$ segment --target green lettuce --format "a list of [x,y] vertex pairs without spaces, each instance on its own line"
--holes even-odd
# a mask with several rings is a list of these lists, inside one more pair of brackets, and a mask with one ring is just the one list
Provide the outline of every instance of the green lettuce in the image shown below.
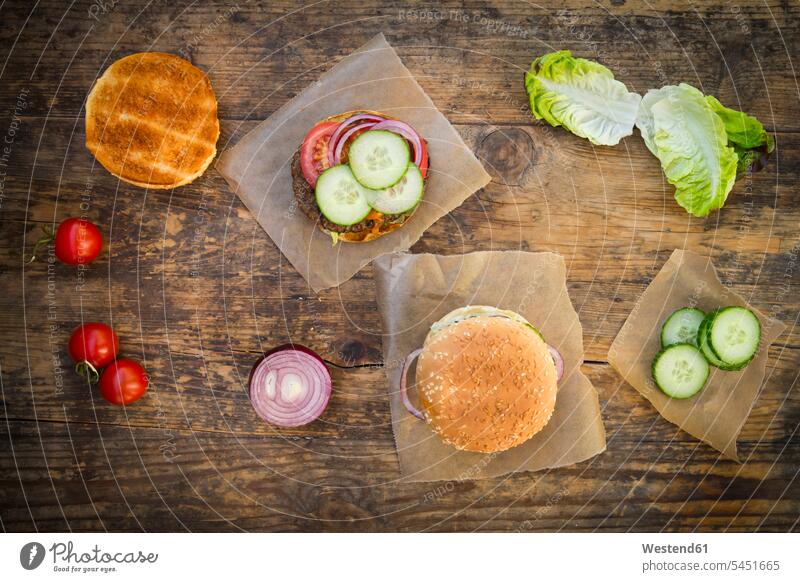
[[730,145],[725,123],[702,92],[686,83],[649,91],[642,100],[636,123],[648,148],[659,160],[668,181],[676,187],[675,198],[679,205],[695,216],[702,217],[723,206],[735,182],[739,157],[734,148]]
[[554,126],[563,126],[574,134],[588,139],[595,145],[616,145],[624,137],[632,134],[641,97],[637,94],[629,92],[623,83],[616,80],[609,69],[593,61],[573,57],[570,51],[564,50],[546,54],[534,60],[525,76],[525,83],[532,111],[536,119],[543,120]]
[[723,105],[716,99],[687,84],[673,85],[650,91],[643,97],[628,91],[624,84],[616,80],[610,70],[596,62],[572,56],[571,51],[563,50],[546,54],[534,60],[524,78],[533,116],[554,126],[561,126],[597,145],[616,145],[624,137],[632,134],[634,125],[639,128],[647,147],[659,160],[668,181],[675,186],[675,197],[679,205],[695,216],[702,217],[723,206],[739,174],[760,169],[775,146],[773,138],[756,118]]
[[714,96],[706,96],[706,99],[711,107],[722,120],[728,137],[728,145],[734,148],[738,158],[737,169],[738,174],[744,174],[755,162],[764,158],[774,150],[774,140],[757,119],[745,113],[725,107]]

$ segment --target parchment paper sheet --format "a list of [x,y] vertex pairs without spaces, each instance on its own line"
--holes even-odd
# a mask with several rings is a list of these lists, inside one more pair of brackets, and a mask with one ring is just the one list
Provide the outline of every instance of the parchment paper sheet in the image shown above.
[[[389,386],[392,421],[403,481],[457,480],[487,478],[519,471],[530,471],[573,464],[605,451],[605,434],[600,412],[597,392],[579,368],[583,358],[582,327],[567,293],[565,263],[557,253],[481,252],[454,256],[395,254],[382,257],[374,263],[378,304],[383,326],[383,349]],[[560,383],[555,412],[545,429],[523,444],[497,455],[459,451],[441,441],[425,423],[409,414],[402,403],[399,387],[402,362],[410,352],[421,346],[432,324],[454,308],[480,304],[513,310],[527,318],[561,353],[565,361],[565,374]],[[418,402],[414,388],[408,388],[412,402]],[[413,383],[413,367],[409,374],[409,385]]]
[[[764,378],[769,346],[785,329],[784,324],[765,315],[747,304],[743,298],[728,289],[721,283],[709,258],[679,249],[674,252],[642,295],[614,341],[609,352],[609,362],[625,380],[653,404],[662,416],[693,436],[709,444],[730,459],[737,460],[736,439],[757,398]],[[665,319],[675,310],[685,306],[694,306],[706,312],[729,305],[748,306],[758,317],[762,327],[761,345],[755,358],[746,368],[738,372],[727,372],[713,368],[707,384],[699,394],[692,398],[684,400],[669,398],[656,387],[651,376],[652,359],[660,349],[660,330]]]
[[[383,35],[379,34],[354,53],[343,59],[313,84],[285,105],[220,156],[217,168],[287,258],[315,291],[340,285],[377,257],[386,253],[407,249],[417,241],[427,228],[489,182],[490,177],[457,132],[440,112],[402,63]],[[358,244],[339,243],[334,248],[330,237],[322,232],[297,206],[292,192],[291,159],[307,132],[322,118],[357,109],[377,110],[408,122],[427,140],[431,164],[424,200],[412,218],[401,228],[375,241]]]

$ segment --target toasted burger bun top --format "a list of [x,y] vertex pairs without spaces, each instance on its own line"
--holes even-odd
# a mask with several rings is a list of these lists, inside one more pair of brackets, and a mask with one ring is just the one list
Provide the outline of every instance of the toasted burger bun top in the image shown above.
[[182,58],[167,53],[147,52],[130,55],[114,62],[96,82],[88,97],[86,107],[86,146],[104,167],[120,179],[138,186],[161,189],[172,188],[189,183],[202,174],[215,156],[219,129],[216,98],[208,79],[202,71]]
[[449,314],[433,327],[426,340],[417,365],[417,385],[423,411],[432,429],[446,442],[462,450],[490,453],[503,451],[523,443],[544,428],[553,413],[557,390],[556,368],[547,347],[539,334],[518,314],[481,306],[460,309]]

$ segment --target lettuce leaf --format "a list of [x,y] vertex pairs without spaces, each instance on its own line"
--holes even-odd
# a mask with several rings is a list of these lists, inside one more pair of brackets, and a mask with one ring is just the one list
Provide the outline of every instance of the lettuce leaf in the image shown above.
[[574,134],[589,139],[594,145],[616,145],[624,137],[632,134],[641,96],[630,92],[622,82],[615,80],[611,71],[602,65],[589,60],[573,57],[570,51],[564,50],[546,54],[534,60],[525,76],[525,83],[532,111],[536,119],[543,120],[554,126],[563,126]]
[[762,124],[754,117],[742,112],[725,107],[714,96],[706,96],[706,100],[715,112],[723,121],[728,138],[728,145],[734,148],[738,158],[737,173],[742,174],[753,166],[755,162],[764,160],[774,149],[774,141],[772,135],[766,132]]
[[723,206],[735,182],[739,157],[729,142],[726,125],[702,92],[686,83],[649,91],[642,100],[636,123],[648,148],[659,160],[668,181],[676,187],[675,198],[679,205],[695,216],[702,217]]

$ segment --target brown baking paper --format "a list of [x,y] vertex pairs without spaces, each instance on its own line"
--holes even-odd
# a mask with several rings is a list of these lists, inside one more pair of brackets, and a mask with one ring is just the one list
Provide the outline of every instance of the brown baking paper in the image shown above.
[[[530,471],[569,465],[589,458],[605,450],[605,434],[600,412],[597,392],[580,370],[583,357],[582,327],[567,293],[565,263],[558,254],[508,251],[446,256],[397,254],[382,257],[374,263],[379,308],[383,325],[383,350],[389,387],[392,421],[402,477],[406,481],[460,480],[492,477],[519,471]],[[488,305],[515,311],[529,320],[563,356],[566,371],[560,382],[555,411],[547,426],[528,441],[503,453],[487,454],[459,451],[441,440],[426,424],[405,411],[399,390],[402,363],[409,353],[422,346],[431,325],[452,310],[466,305]],[[415,389],[409,387],[411,402],[417,402]],[[413,367],[409,374],[409,386],[413,384]]]
[[[437,220],[460,205],[465,199],[488,183],[490,177],[454,128],[440,112],[402,63],[383,35],[379,34],[351,55],[343,59],[313,84],[282,107],[221,156],[217,168],[287,258],[315,291],[340,285],[379,255],[407,249]],[[330,116],[357,109],[377,110],[410,123],[427,141],[431,164],[422,205],[402,228],[369,243],[340,243],[336,245],[297,207],[292,190],[291,159],[308,131],[319,121]]]
[[[736,439],[758,396],[765,374],[769,346],[786,329],[783,323],[767,317],[751,306],[740,296],[728,289],[721,283],[709,258],[679,249],[675,251],[641,296],[610,348],[609,361],[625,380],[653,404],[662,416],[693,436],[707,443],[730,459],[738,461]],[[759,318],[762,328],[761,344],[758,353],[749,365],[738,373],[713,369],[705,388],[693,398],[682,400],[669,398],[655,386],[651,376],[651,366],[653,358],[661,348],[660,335],[662,324],[671,313],[682,307],[696,307],[706,312],[729,305],[743,306],[752,310]]]

